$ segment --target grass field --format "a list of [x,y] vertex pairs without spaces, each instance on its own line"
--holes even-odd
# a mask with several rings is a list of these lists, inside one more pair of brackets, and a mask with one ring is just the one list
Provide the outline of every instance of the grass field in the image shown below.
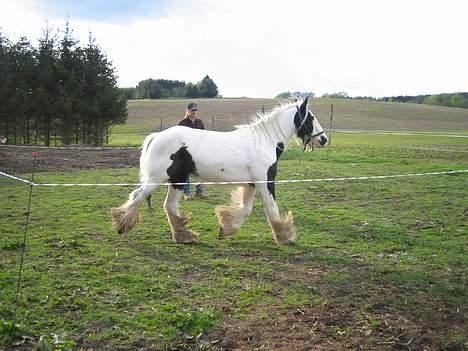
[[[182,203],[182,212],[193,212],[192,228],[202,236],[199,245],[171,244],[168,224],[160,206],[165,194],[163,189],[156,190],[153,202],[159,208],[153,219],[143,211],[143,222],[127,235],[121,236],[111,231],[109,209],[124,202],[130,189],[118,187],[34,188],[23,283],[19,303],[14,303],[29,187],[12,182],[2,188],[0,240],[0,349],[73,350],[440,350],[466,350],[468,341],[467,250],[468,179],[466,174],[376,180],[288,184],[277,186],[277,197],[281,212],[292,210],[299,235],[296,247],[280,247],[275,245],[258,199],[251,217],[232,240],[218,241],[214,206],[228,202],[230,188],[209,186],[207,200]],[[306,153],[299,167],[300,149],[292,148],[283,155],[279,165],[279,179],[379,175],[468,169],[468,138],[333,133],[332,149]],[[138,169],[125,169],[37,174],[37,182],[136,182]],[[143,132],[149,122],[142,119],[130,123],[127,128],[133,132]]]

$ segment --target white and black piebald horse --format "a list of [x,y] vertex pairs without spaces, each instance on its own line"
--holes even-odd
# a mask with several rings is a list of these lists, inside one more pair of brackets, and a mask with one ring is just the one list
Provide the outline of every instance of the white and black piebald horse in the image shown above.
[[318,121],[308,107],[307,98],[303,101],[284,104],[265,114],[258,115],[254,122],[241,126],[230,132],[222,132],[194,129],[182,126],[176,126],[161,132],[148,135],[141,148],[140,167],[141,186],[130,194],[128,201],[120,207],[112,209],[113,225],[119,233],[126,233],[139,221],[138,208],[151,194],[160,183],[171,183],[163,206],[171,228],[173,241],[177,243],[190,243],[198,241],[198,235],[186,227],[191,217],[182,215],[179,211],[179,200],[183,186],[176,183],[184,183],[190,174],[196,174],[205,182],[240,182],[244,183],[232,194],[232,204],[228,206],[217,206],[216,211],[220,226],[219,237],[223,238],[233,235],[241,226],[252,210],[255,193],[261,198],[275,241],[279,244],[295,244],[296,232],[291,212],[281,218],[276,202],[274,181],[277,171],[277,162],[288,142],[294,136],[299,137],[305,147],[323,147],[327,145],[328,139]]

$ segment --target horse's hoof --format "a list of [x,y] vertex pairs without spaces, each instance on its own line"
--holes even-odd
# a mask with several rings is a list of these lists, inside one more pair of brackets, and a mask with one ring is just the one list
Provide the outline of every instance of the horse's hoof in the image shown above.
[[225,235],[223,227],[220,226],[219,229],[218,235],[218,239],[224,239],[224,233]]
[[173,233],[173,242],[179,244],[195,244],[199,242],[199,235],[191,231],[188,231],[184,233]]
[[295,246],[296,244],[296,242],[294,241],[288,240],[287,243],[288,246]]

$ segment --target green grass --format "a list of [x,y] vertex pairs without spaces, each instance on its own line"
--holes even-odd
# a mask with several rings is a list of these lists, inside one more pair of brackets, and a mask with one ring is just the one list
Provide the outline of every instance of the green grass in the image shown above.
[[[466,219],[468,208],[468,179],[466,174],[396,179],[276,185],[280,212],[293,211],[299,236],[296,247],[280,247],[274,243],[260,203],[256,201],[253,213],[238,234],[231,240],[219,241],[213,208],[228,201],[230,188],[208,187],[209,199],[182,203],[182,212],[193,212],[192,228],[202,236],[199,245],[177,245],[171,243],[168,223],[160,206],[166,193],[161,188],[154,193],[153,203],[159,209],[153,219],[142,210],[143,222],[127,235],[117,235],[110,227],[109,209],[124,202],[131,189],[118,187],[34,188],[20,302],[14,303],[29,187],[9,181],[1,186],[0,261],[0,342],[7,348],[27,335],[39,349],[113,349],[117,348],[168,349],[195,341],[200,334],[206,335],[226,324],[263,328],[263,324],[280,325],[284,318],[294,318],[298,334],[301,326],[313,327],[300,319],[312,312],[325,324],[314,332],[326,339],[346,343],[357,340],[375,350],[393,335],[417,335],[416,327],[435,325],[441,333],[429,334],[427,343],[439,348],[464,345],[462,321],[468,301],[466,285],[468,257]],[[279,179],[294,179],[393,174],[468,169],[467,153],[436,150],[444,147],[466,152],[467,139],[396,136],[392,135],[356,135],[335,133],[331,150],[317,150],[306,154],[294,174],[301,151],[293,148],[285,153],[279,165]],[[137,182],[137,169],[119,169],[36,174],[36,182]],[[331,319],[331,310],[341,319]],[[364,325],[370,337],[362,336]]]

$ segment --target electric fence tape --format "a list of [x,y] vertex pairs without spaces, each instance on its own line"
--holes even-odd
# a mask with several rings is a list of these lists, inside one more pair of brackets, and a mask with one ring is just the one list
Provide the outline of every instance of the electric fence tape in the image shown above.
[[[361,176],[349,177],[327,178],[303,179],[278,180],[272,181],[237,181],[215,182],[201,182],[196,184],[211,185],[234,185],[257,184],[264,184],[273,183],[278,184],[301,183],[329,182],[338,181],[356,181],[382,179],[399,178],[438,175],[452,175],[456,174],[467,173],[468,169],[464,170],[455,170],[434,172],[416,173],[411,173],[391,175]],[[93,187],[116,186],[127,187],[144,185],[141,183],[46,183],[32,182],[0,171],[0,175],[28,184],[33,186],[48,187],[75,187],[86,186]],[[162,186],[177,185],[184,185],[187,183],[171,183],[166,182],[162,183],[146,183],[146,185]]]

